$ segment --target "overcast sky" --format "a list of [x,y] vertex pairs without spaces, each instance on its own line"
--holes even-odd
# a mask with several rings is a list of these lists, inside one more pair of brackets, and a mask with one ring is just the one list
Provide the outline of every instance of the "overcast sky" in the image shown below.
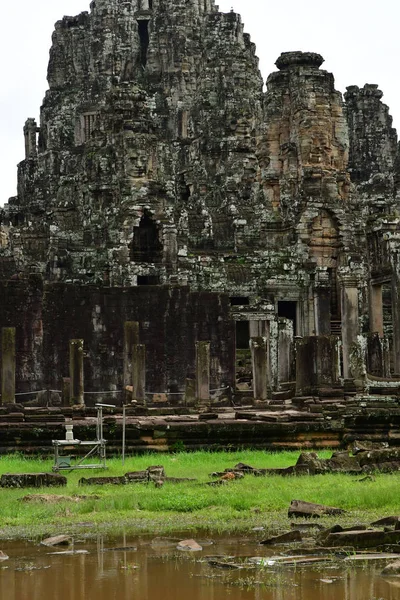
[[[362,85],[376,82],[384,92],[384,100],[390,107],[395,126],[400,127],[400,78],[398,64],[400,56],[400,0],[336,0],[332,3],[315,0],[284,0],[219,0],[220,10],[228,12],[232,8],[241,14],[245,25],[245,30],[256,44],[264,81],[274,68],[274,62],[282,51],[298,50],[319,52],[325,59],[324,68],[334,73],[336,80],[336,88],[343,92],[348,85]],[[88,9],[90,0],[20,0],[2,4],[2,34],[0,38],[0,61],[2,80],[0,91],[0,129],[1,133],[0,158],[0,206],[16,192],[16,164],[25,157],[22,129],[27,117],[39,117],[39,108],[47,86],[46,77],[48,55],[54,23],[65,14],[72,15]]]

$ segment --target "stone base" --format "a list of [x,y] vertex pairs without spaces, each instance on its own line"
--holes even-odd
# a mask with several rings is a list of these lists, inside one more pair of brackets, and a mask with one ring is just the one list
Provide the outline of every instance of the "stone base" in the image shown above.
[[56,487],[65,486],[67,483],[67,478],[58,474],[46,473],[29,473],[25,474],[8,474],[2,475],[0,482],[1,487],[8,488],[29,488],[52,487]]

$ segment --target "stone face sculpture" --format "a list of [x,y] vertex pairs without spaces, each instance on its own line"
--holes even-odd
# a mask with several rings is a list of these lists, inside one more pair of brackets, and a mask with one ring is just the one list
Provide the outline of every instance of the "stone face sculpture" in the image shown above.
[[[334,76],[322,69],[323,56],[310,52],[283,52],[276,62],[277,70],[268,77],[265,93],[254,46],[237,13],[221,14],[212,0],[129,0],[95,0],[89,10],[75,17],[65,17],[56,23],[48,70],[48,88],[41,108],[40,123],[28,118],[24,128],[26,157],[18,166],[18,194],[1,211],[0,280],[39,278],[43,287],[63,284],[80,290],[88,286],[100,290],[152,285],[156,295],[161,285],[189,286],[193,292],[219,294],[232,298],[231,321],[249,321],[249,337],[268,336],[269,387],[278,388],[280,373],[290,374],[290,351],[287,368],[278,367],[279,332],[290,319],[292,336],[343,335],[343,377],[351,378],[350,350],[359,335],[377,332],[386,339],[392,363],[381,371],[400,374],[399,264],[398,250],[399,161],[396,132],[377,85],[350,86],[344,97],[334,88]],[[101,329],[102,312],[93,307],[96,333]],[[127,314],[128,319],[141,320],[140,315]],[[217,355],[211,367],[218,373]]]

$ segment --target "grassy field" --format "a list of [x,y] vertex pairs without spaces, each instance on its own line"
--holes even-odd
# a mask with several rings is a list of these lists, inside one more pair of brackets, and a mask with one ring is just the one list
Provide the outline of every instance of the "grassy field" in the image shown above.
[[[376,518],[392,514],[400,514],[400,475],[376,475],[374,481],[359,482],[360,477],[339,474],[314,476],[288,477],[273,476],[261,477],[250,476],[216,487],[206,485],[210,473],[232,467],[239,461],[259,468],[288,466],[294,464],[298,456],[296,452],[271,453],[245,450],[241,452],[227,452],[210,453],[204,452],[128,457],[123,467],[119,458],[108,460],[108,471],[75,471],[67,473],[68,485],[63,488],[28,489],[18,490],[0,489],[0,537],[37,536],[62,532],[91,532],[118,533],[122,531],[164,534],[172,532],[202,530],[210,533],[243,532],[262,525],[272,530],[288,527],[287,509],[292,499],[299,499],[341,507],[350,512],[340,521],[348,523],[367,523]],[[194,477],[198,482],[168,483],[158,490],[153,484],[133,484],[122,486],[79,486],[79,478],[100,475],[121,475],[128,471],[140,470],[154,464],[163,464],[168,477]],[[24,458],[18,455],[0,456],[0,474],[51,471],[52,460]],[[57,504],[27,503],[20,501],[25,495],[36,493],[67,495],[84,495],[88,498],[77,503],[69,500]],[[330,452],[320,452],[321,457],[330,457]],[[329,523],[333,520],[327,517],[323,522]]]

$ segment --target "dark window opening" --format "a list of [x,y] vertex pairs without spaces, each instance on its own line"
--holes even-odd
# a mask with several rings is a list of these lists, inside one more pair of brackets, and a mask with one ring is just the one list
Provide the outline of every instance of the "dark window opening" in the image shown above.
[[180,180],[179,184],[181,201],[184,203],[186,203],[190,200],[191,194],[190,186],[186,184],[185,177],[183,173],[180,178]]
[[161,262],[163,247],[159,237],[159,228],[147,212],[145,212],[140,221],[139,226],[134,228],[134,235],[131,246],[131,259],[137,262]]
[[230,302],[231,306],[248,305],[249,305],[249,297],[230,297]]
[[147,63],[147,55],[149,43],[149,20],[138,20],[138,30],[140,41],[140,62],[143,67],[145,67]]
[[189,202],[191,195],[191,191],[189,186],[187,185],[186,185],[182,188],[181,197],[182,201],[185,203]]
[[250,335],[249,321],[236,321],[236,349],[249,349]]
[[153,0],[149,0],[149,10],[152,10],[153,8]]
[[278,301],[278,317],[284,317],[293,321],[293,332],[295,336],[297,333],[297,302],[293,301]]
[[145,276],[138,276],[137,279],[137,285],[140,286],[155,285],[159,285],[160,281],[160,280],[159,276],[151,275],[147,275]]

